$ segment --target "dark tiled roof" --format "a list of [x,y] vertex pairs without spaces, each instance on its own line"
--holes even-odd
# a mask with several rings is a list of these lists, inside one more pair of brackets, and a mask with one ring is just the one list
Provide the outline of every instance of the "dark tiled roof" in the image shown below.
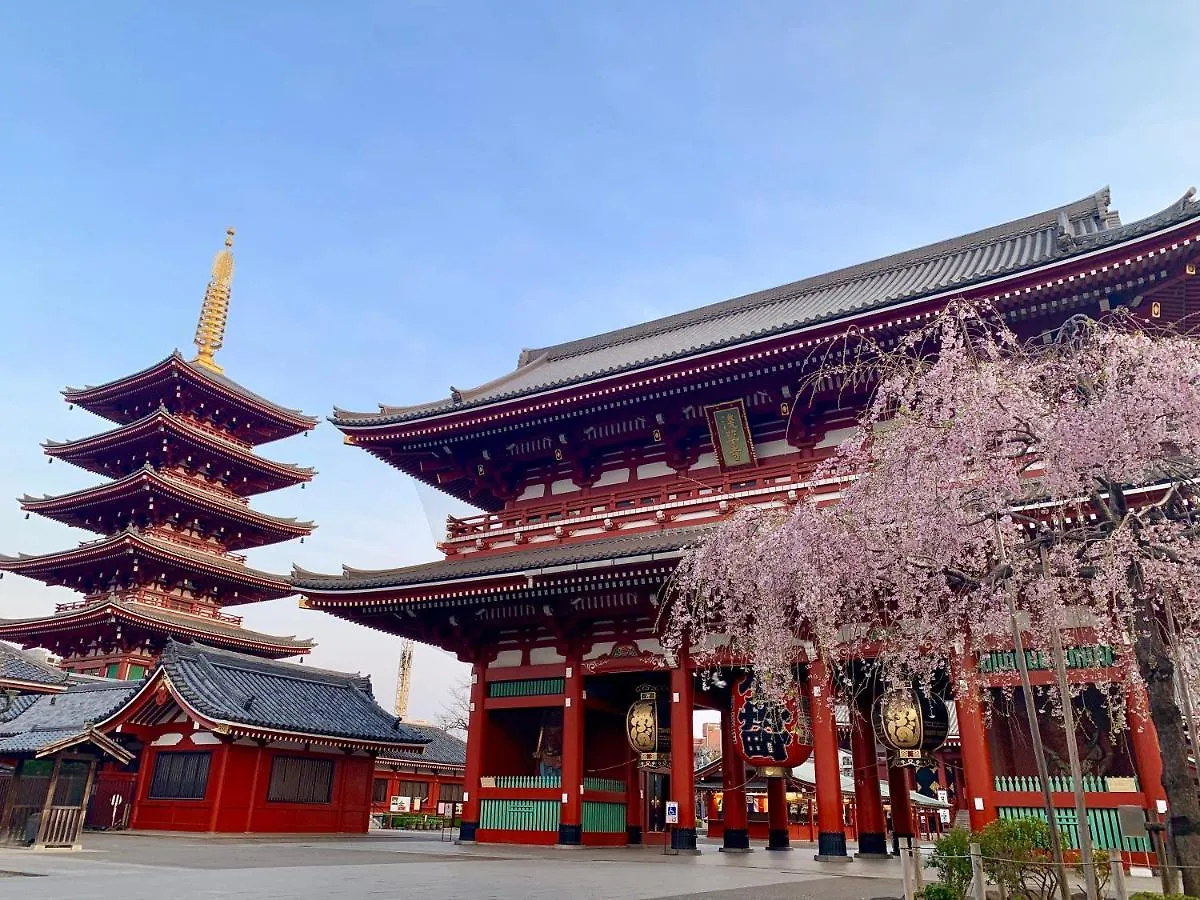
[[37,696],[32,702],[25,705],[19,714],[0,723],[0,754],[32,753],[86,732],[90,726],[108,717],[138,690],[139,683],[107,680],[83,684],[73,684],[64,692]]
[[68,680],[68,675],[65,671],[38,658],[33,654],[0,641],[0,685],[7,681],[54,686],[65,686]]
[[399,587],[513,573],[532,574],[550,569],[612,560],[613,564],[626,564],[644,557],[650,559],[656,554],[671,554],[695,542],[708,532],[710,526],[696,526],[665,531],[656,531],[540,548],[536,545],[517,551],[477,557],[469,556],[386,570],[361,570],[345,567],[342,575],[327,575],[294,568],[292,582],[297,591],[328,591]]
[[260,570],[250,568],[238,560],[194,549],[142,533],[134,527],[69,549],[45,554],[19,554],[15,556],[0,554],[0,569],[34,577],[43,577],[37,573],[59,575],[78,560],[87,559],[80,565],[89,565],[91,561],[98,559],[124,558],[132,551],[140,551],[185,568],[203,566],[220,573],[234,583],[251,586],[266,594],[274,593],[273,599],[287,595],[287,582],[282,577]]
[[311,649],[315,645],[311,640],[265,634],[228,622],[200,617],[131,601],[104,598],[91,605],[60,614],[20,619],[0,619],[0,633],[16,636],[25,635],[34,638],[48,628],[73,619],[87,620],[97,615],[115,614],[119,618],[134,618],[143,624],[158,625],[161,631],[175,637],[198,634],[205,640],[249,643],[281,649],[292,655]]
[[465,742],[441,728],[413,723],[405,723],[406,727],[429,741],[420,753],[390,751],[381,755],[381,759],[412,760],[431,763],[460,766],[465,765],[466,751]]
[[374,701],[369,678],[289,663],[275,662],[195,644],[187,645],[169,641],[159,664],[183,699],[199,714],[214,721],[255,728],[367,742],[422,745],[426,740],[384,710]]
[[75,402],[86,403],[88,396],[114,394],[124,391],[128,385],[149,376],[164,375],[170,375],[172,370],[181,371],[201,382],[208,382],[218,386],[230,394],[247,401],[253,406],[268,411],[277,418],[311,427],[317,424],[319,418],[306,415],[299,410],[284,407],[257,394],[221,374],[214,372],[185,359],[179,351],[175,349],[169,357],[141,371],[114,380],[101,385],[67,389],[63,392],[67,399]]
[[94,463],[95,458],[113,449],[139,440],[156,445],[163,441],[162,432],[169,432],[173,438],[222,454],[228,459],[244,467],[268,476],[300,482],[309,480],[316,474],[315,469],[268,459],[218,433],[200,427],[161,406],[138,419],[100,433],[68,441],[45,440],[42,445],[47,455],[64,459],[98,474],[108,474],[104,468]]
[[165,494],[182,498],[194,508],[213,508],[253,529],[259,529],[285,539],[296,533],[308,533],[316,528],[315,523],[291,517],[282,517],[256,511],[247,504],[210,490],[190,484],[184,478],[157,470],[147,461],[143,467],[119,479],[90,486],[64,494],[35,497],[27,494],[20,498],[22,509],[99,533],[105,533],[104,522],[84,516],[85,510],[102,503],[121,502],[132,496],[143,498],[149,493]]
[[1110,191],[1106,188],[1091,196],[1038,214],[970,234],[620,330],[544,348],[523,351],[516,370],[479,388],[457,392],[457,396],[418,406],[402,407],[381,406],[378,413],[356,413],[338,409],[330,420],[340,427],[350,428],[397,423],[538,392],[833,320],[940,293],[964,290],[972,284],[1017,273],[1142,236],[1200,215],[1200,204],[1189,194],[1160,213],[1124,226],[1109,208]]

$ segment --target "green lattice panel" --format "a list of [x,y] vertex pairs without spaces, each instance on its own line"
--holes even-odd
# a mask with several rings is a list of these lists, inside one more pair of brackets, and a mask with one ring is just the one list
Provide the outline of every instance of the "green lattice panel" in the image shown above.
[[546,832],[558,832],[559,826],[560,802],[555,800],[483,799],[480,803],[480,829]]
[[[1067,650],[1065,654],[1067,667],[1073,669],[1083,668],[1110,667],[1115,664],[1115,654],[1110,647],[1075,647]],[[992,651],[980,655],[979,664],[980,671],[984,673],[1017,671],[1017,663],[1014,651]],[[1049,656],[1039,651],[1026,651],[1026,660],[1030,670],[1041,671],[1052,669],[1053,663]]]
[[561,677],[538,679],[526,679],[510,681],[496,681],[488,683],[488,696],[493,698],[508,697],[549,696],[563,694],[565,689],[565,679]]
[[626,786],[624,782],[620,780],[614,779],[590,777],[583,778],[583,786],[585,791],[597,791],[621,793],[625,792]]
[[[1139,837],[1131,838],[1125,837],[1121,831],[1118,814],[1115,809],[1088,809],[1087,816],[1093,847],[1106,850],[1115,849],[1150,852],[1149,839]],[[1079,835],[1078,820],[1075,810],[1055,808],[1055,813],[1060,831],[1064,834],[1068,848],[1079,849]],[[1034,818],[1046,821],[1045,811],[1038,807],[998,807],[997,811],[1001,818],[1011,819]]]
[[495,788],[514,789],[558,789],[561,785],[561,775],[557,774],[550,775],[530,776],[494,776],[494,784]]
[[626,833],[626,805],[619,803],[595,802],[585,800],[582,805],[582,830],[586,833]]

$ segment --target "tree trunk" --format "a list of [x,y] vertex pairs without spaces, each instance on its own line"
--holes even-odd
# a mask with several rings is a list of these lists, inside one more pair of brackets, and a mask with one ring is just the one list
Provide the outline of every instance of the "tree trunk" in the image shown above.
[[1188,759],[1188,743],[1184,732],[1182,715],[1176,701],[1173,676],[1173,662],[1163,639],[1158,623],[1148,609],[1143,611],[1135,644],[1135,652],[1140,672],[1146,684],[1151,717],[1156,729],[1163,766],[1162,782],[1170,809],[1170,829],[1182,869],[1183,891],[1189,896],[1200,897],[1200,803]]

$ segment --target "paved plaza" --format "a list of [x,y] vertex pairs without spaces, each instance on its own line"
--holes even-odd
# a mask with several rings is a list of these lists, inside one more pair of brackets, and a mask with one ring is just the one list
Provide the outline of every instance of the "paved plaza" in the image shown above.
[[834,900],[869,900],[901,897],[898,862],[816,863],[812,847],[798,847],[791,852],[726,855],[710,844],[700,856],[669,856],[652,849],[602,848],[562,851],[502,846],[461,847],[424,834],[390,834],[341,839],[201,838],[128,834],[87,834],[80,852],[39,852],[0,849],[0,896],[31,900],[103,896],[134,900],[192,900],[199,897],[250,900],[314,898],[418,898],[519,900],[617,898],[628,900],[679,900],[696,897],[704,900],[810,898]]

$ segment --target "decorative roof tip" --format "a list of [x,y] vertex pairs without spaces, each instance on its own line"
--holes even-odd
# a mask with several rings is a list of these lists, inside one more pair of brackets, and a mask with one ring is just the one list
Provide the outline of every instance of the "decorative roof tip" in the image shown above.
[[223,374],[223,369],[215,362],[214,355],[223,345],[223,338],[228,314],[234,265],[232,251],[234,228],[227,228],[224,248],[217,253],[213,262],[210,281],[206,289],[194,340],[198,353],[194,362],[218,374]]

